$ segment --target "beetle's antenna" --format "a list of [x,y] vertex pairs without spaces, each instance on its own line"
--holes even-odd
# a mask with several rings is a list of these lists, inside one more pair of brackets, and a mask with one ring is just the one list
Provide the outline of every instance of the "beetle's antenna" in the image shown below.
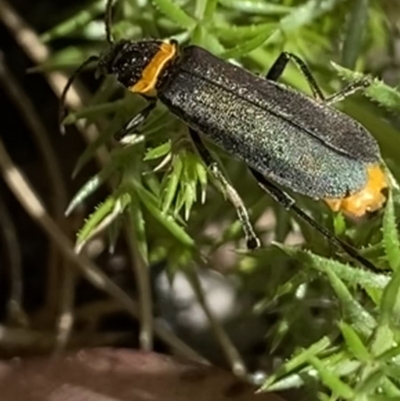
[[113,44],[114,42],[114,38],[113,38],[111,30],[112,26],[112,10],[113,0],[108,0],[106,6],[105,18],[105,22],[106,38],[109,44]]
[[65,102],[66,96],[72,84],[75,79],[87,65],[95,61],[99,61],[99,57],[95,55],[94,55],[92,56],[91,56],[80,65],[69,78],[64,88],[60,98],[59,113],[59,121],[61,129],[62,133],[63,131],[63,127],[62,129],[61,123],[66,113],[66,109]]

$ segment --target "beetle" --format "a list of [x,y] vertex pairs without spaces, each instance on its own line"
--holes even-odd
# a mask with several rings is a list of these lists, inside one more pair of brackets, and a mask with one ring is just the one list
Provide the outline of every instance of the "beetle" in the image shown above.
[[[259,241],[253,229],[246,209],[239,195],[223,174],[201,139],[205,136],[233,156],[244,161],[262,189],[286,209],[290,210],[367,268],[376,269],[372,263],[360,255],[358,251],[318,223],[302,210],[283,187],[316,200],[322,200],[334,211],[357,217],[380,210],[386,202],[388,183],[377,142],[361,124],[331,105],[371,84],[366,78],[354,82],[337,93],[325,98],[315,79],[305,63],[297,55],[282,52],[264,78],[221,59],[196,45],[180,46],[173,40],[144,39],[139,41],[125,40],[114,42],[111,32],[111,12],[113,0],[108,0],[106,8],[106,36],[110,46],[101,56],[92,56],[81,65],[70,78],[60,99],[63,106],[67,92],[75,77],[89,63],[97,61],[97,72],[101,75],[112,74],[128,90],[144,97],[148,102],[147,106],[124,125],[116,134],[116,138],[121,139],[136,131],[146,120],[159,100],[188,126],[192,142],[211,173],[219,182],[236,209],[244,231],[248,248],[253,250],[259,246]],[[314,97],[299,92],[277,81],[290,60],[296,63],[311,87]]]

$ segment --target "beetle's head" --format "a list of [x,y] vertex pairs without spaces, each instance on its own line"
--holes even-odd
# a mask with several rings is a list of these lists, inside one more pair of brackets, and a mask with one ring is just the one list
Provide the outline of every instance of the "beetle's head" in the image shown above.
[[165,43],[158,40],[144,40],[140,41],[121,40],[110,46],[99,58],[97,75],[105,75],[109,74],[114,75],[119,82],[127,88],[131,88],[140,81],[146,68],[153,60]]
[[97,62],[97,68],[96,75],[106,75],[110,74],[114,75],[119,82],[132,92],[138,93],[148,97],[153,97],[157,95],[157,90],[163,83],[169,72],[169,66],[173,64],[178,52],[178,47],[176,41],[164,41],[152,39],[138,41],[126,40],[114,41],[111,31],[111,11],[113,0],[107,0],[105,19],[106,33],[107,40],[110,45],[108,49],[100,56],[92,56],[84,62],[76,70],[72,75],[65,86],[60,101],[60,122],[65,114],[65,102],[67,93],[74,80],[83,69],[90,63]]

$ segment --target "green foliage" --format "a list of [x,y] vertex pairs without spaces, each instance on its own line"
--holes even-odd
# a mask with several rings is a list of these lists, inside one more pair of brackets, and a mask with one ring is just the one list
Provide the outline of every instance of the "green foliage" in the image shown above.
[[[382,273],[370,272],[349,264],[347,259],[305,226],[299,226],[307,242],[301,247],[284,244],[289,234],[299,230],[297,223],[263,194],[252,181],[243,164],[212,148],[221,159],[228,175],[249,208],[252,221],[257,221],[267,209],[274,212],[276,224],[258,228],[259,234],[279,241],[256,252],[237,255],[235,268],[245,291],[253,293],[260,300],[253,313],[275,315],[275,322],[266,335],[267,349],[286,362],[269,375],[262,388],[265,392],[303,386],[308,389],[309,399],[332,400],[379,400],[400,399],[400,350],[399,346],[400,286],[400,248],[397,224],[398,191],[393,191],[383,214],[372,217],[369,221],[355,223],[327,212],[323,205],[299,197],[299,204],[324,225],[332,228],[342,238],[352,243],[381,269]],[[187,141],[184,126],[159,105],[139,134],[138,139],[125,148],[112,142],[112,134],[130,117],[142,108],[142,101],[130,93],[114,101],[117,87],[112,79],[106,79],[87,108],[72,112],[64,121],[70,124],[84,117],[87,124],[99,124],[102,133],[86,150],[78,161],[75,174],[89,161],[100,145],[113,149],[110,164],[85,184],[71,202],[69,212],[112,176],[117,178],[116,190],[90,216],[78,236],[77,247],[81,247],[94,235],[106,228],[111,229],[113,238],[122,216],[128,216],[141,252],[150,263],[165,260],[171,270],[186,267],[197,258],[199,250],[214,250],[231,240],[238,249],[243,238],[231,206],[212,187],[208,187],[207,171]],[[286,0],[280,1],[242,0],[173,0],[133,1],[121,0],[115,5],[113,33],[117,36],[138,39],[144,36],[173,37],[184,43],[196,43],[225,58],[234,59],[255,72],[265,72],[283,48],[302,56],[311,67],[325,92],[329,95],[342,87],[344,81],[348,82],[365,77],[368,70],[375,77],[376,67],[370,63],[371,55],[389,51],[385,46],[391,41],[389,17],[392,2],[373,0]],[[400,179],[399,131],[391,120],[400,110],[400,92],[374,77],[364,96],[358,94],[338,106],[365,125],[380,143],[383,157],[396,179]],[[85,46],[68,47],[59,51],[41,68],[52,69],[79,64],[89,53],[104,49],[104,30],[100,18],[104,1],[92,1],[86,8],[42,36],[47,41],[69,36],[85,39]],[[295,67],[289,66],[282,79],[297,89],[310,93],[305,80]],[[206,229],[215,225],[220,231],[217,239],[209,236]]]
[[[365,94],[373,100],[377,102],[377,104],[393,110],[398,110],[400,107],[400,92],[396,89],[387,85],[380,80],[376,78],[371,78],[371,85],[365,90]],[[347,82],[352,82],[361,78],[365,77],[365,75],[359,72],[349,70],[338,65],[332,62],[333,67],[336,69],[340,76],[344,78]]]

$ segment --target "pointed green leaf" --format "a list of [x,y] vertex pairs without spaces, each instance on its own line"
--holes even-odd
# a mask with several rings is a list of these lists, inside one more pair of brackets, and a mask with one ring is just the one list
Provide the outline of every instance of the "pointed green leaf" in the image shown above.
[[370,355],[367,349],[362,340],[352,326],[344,322],[340,322],[339,327],[345,340],[346,345],[355,358],[361,361],[367,362],[371,359]]
[[249,53],[255,49],[267,43],[268,39],[270,36],[273,29],[270,29],[245,42],[241,43],[236,46],[221,53],[220,56],[222,58],[239,58]]
[[348,21],[342,52],[342,61],[344,66],[348,68],[354,68],[363,43],[364,33],[368,26],[367,22],[368,16],[368,6],[369,0],[354,0],[352,9]]
[[400,325],[400,269],[396,269],[391,280],[385,289],[382,297],[381,306],[381,315],[382,323],[391,324],[398,326]]
[[190,16],[180,7],[171,0],[152,0],[153,4],[164,14],[172,21],[173,21],[178,25],[185,29],[190,30],[194,29],[196,25],[196,20]]
[[394,345],[394,334],[389,326],[385,321],[381,321],[374,334],[371,343],[370,347],[371,353],[375,356],[384,353]]
[[333,288],[340,301],[344,317],[352,324],[355,330],[356,330],[366,338],[369,337],[376,326],[376,321],[366,308],[362,306],[350,292],[343,282],[333,271],[327,270],[326,273]]
[[367,396],[374,393],[378,389],[379,389],[383,378],[385,377],[385,373],[381,368],[370,369],[373,370],[367,375],[363,379],[356,387],[357,396],[362,399],[363,396]]
[[351,387],[344,382],[336,375],[329,371],[321,360],[315,357],[310,357],[309,361],[314,367],[317,370],[322,381],[328,388],[337,395],[344,398],[349,400],[354,398],[354,392]]
[[216,10],[218,4],[218,0],[202,0],[205,4],[204,10],[202,18],[203,21],[206,22],[212,19],[213,16]]
[[190,43],[196,45],[203,47],[207,49],[211,52],[215,54],[219,54],[225,51],[224,47],[219,41],[215,34],[209,32],[205,27],[201,25],[197,25],[192,34]]
[[353,71],[343,67],[333,62],[331,62],[332,65],[342,78],[343,78],[348,82],[353,82],[360,79],[365,78],[370,80],[371,85],[363,91],[370,98],[375,101],[379,104],[389,109],[393,109],[398,111],[400,108],[400,92],[396,89],[385,84],[384,82],[377,78],[372,78],[359,72]]
[[182,157],[176,156],[173,162],[173,167],[171,172],[168,176],[165,186],[164,192],[161,201],[161,209],[163,213],[169,212],[172,203],[177,193],[178,186],[180,182],[183,168]]
[[157,148],[150,149],[147,151],[145,156],[143,160],[146,161],[156,159],[161,157],[164,156],[171,151],[171,142],[169,139],[168,141],[156,147]]
[[400,243],[398,235],[395,212],[394,207],[392,194],[390,192],[389,194],[383,220],[383,243],[386,253],[389,264],[392,270],[397,270],[400,266]]
[[184,194],[184,214],[185,220],[189,219],[190,212],[193,205],[197,199],[197,186],[198,180],[196,167],[199,162],[197,155],[188,151],[185,160],[185,164],[183,184],[184,186],[183,190]]
[[286,33],[292,32],[302,27],[310,24],[317,19],[333,11],[337,7],[344,3],[348,2],[348,0],[309,0],[296,7],[292,7],[292,8],[289,14],[281,19],[280,24],[282,30]]
[[252,13],[260,15],[274,15],[285,14],[291,11],[293,9],[287,6],[271,3],[273,2],[266,2],[262,0],[218,0],[225,7],[234,9],[234,10],[246,13]]
[[158,222],[164,226],[174,237],[184,245],[190,247],[194,247],[194,241],[186,232],[182,227],[178,225],[174,218],[167,214],[161,212],[158,207],[158,202],[156,198],[142,186],[136,182],[135,189],[142,202],[146,208]]
[[290,256],[302,261],[305,265],[324,273],[328,271],[333,271],[341,279],[353,286],[370,287],[379,289],[383,289],[388,283],[391,278],[384,274],[379,274],[352,266],[314,254],[310,252],[276,243],[273,244]]
[[100,172],[89,179],[79,190],[70,202],[65,212],[66,217],[78,206],[87,198],[99,188],[112,174],[114,170],[111,164],[103,168]]
[[113,196],[109,196],[106,200],[99,205],[95,210],[86,220],[83,226],[79,232],[77,236],[77,244],[81,244],[88,239],[91,234],[105,217],[110,213],[114,207],[116,200]]
[[379,285],[383,287],[389,278],[365,270],[357,269],[341,263],[321,257],[306,251],[297,250],[293,250],[293,248],[278,244],[274,244],[281,249],[306,263],[306,265],[324,273],[328,278],[333,288],[341,303],[343,313],[347,320],[353,324],[355,329],[367,338],[376,326],[375,320],[369,312],[355,299],[343,282],[341,278],[353,285],[364,285],[373,287]]
[[289,372],[296,370],[300,367],[305,364],[310,357],[317,355],[328,348],[331,344],[331,340],[327,337],[323,337],[318,341],[307,348],[299,352],[293,356],[280,367],[277,371],[270,375],[261,388],[263,390],[269,390],[271,385],[276,382],[278,378]]
[[196,166],[196,173],[201,189],[201,201],[202,205],[205,202],[208,179],[208,173],[206,168],[203,163],[199,162],[197,162],[195,168]]
[[254,38],[259,35],[264,34],[267,32],[271,32],[271,30],[276,29],[277,24],[274,22],[269,22],[271,23],[266,23],[254,25],[238,26],[228,24],[219,26],[212,28],[212,32],[217,36],[224,40],[231,42],[238,41],[242,41],[247,39]]
[[296,7],[292,7],[289,13],[280,20],[278,28],[272,33],[269,39],[269,43],[278,43],[285,35],[285,37],[303,27],[308,26],[317,19],[333,11],[338,6],[347,1],[348,0],[308,0],[308,1]]
[[334,230],[335,235],[339,236],[339,237],[345,233],[346,231],[346,222],[343,214],[341,213],[336,213],[333,220]]
[[284,377],[265,389],[269,392],[276,392],[288,390],[295,388],[298,388],[303,386],[305,381],[303,378],[305,374],[303,371],[301,375],[297,373],[288,375],[289,376]]
[[[389,361],[396,357],[398,358],[400,354],[400,345],[396,345],[398,346],[391,347],[381,354],[377,356],[378,361],[387,362],[391,362]],[[393,336],[392,335],[392,339],[389,343],[388,341],[389,345],[392,342],[393,338]]]

